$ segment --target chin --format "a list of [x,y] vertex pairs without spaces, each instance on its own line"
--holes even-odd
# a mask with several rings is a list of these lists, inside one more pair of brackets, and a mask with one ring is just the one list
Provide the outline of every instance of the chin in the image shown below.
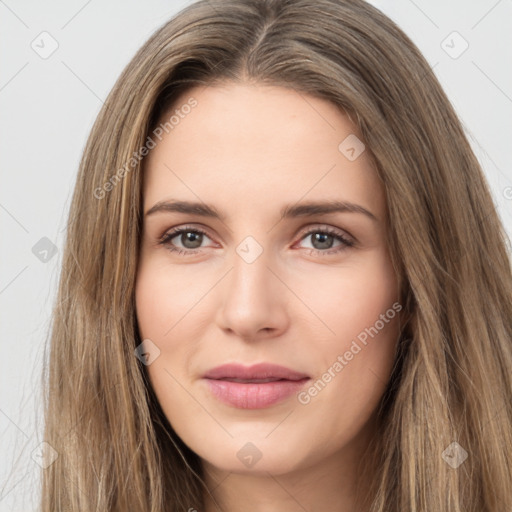
[[308,465],[308,454],[301,452],[301,442],[296,446],[292,443],[275,443],[268,439],[257,439],[248,437],[231,439],[223,443],[218,450],[212,451],[211,446],[196,447],[195,452],[208,464],[219,470],[241,474],[261,474],[262,476],[286,474]]

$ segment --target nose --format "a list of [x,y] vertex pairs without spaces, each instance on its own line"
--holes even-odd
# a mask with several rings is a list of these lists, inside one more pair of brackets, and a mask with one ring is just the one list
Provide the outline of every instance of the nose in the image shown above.
[[220,296],[220,305],[217,312],[217,323],[220,328],[246,340],[253,340],[278,336],[288,327],[288,314],[286,305],[288,301],[290,292],[285,285],[275,263],[265,250],[253,261],[242,252],[235,252],[232,261],[232,267],[223,280],[219,290]]

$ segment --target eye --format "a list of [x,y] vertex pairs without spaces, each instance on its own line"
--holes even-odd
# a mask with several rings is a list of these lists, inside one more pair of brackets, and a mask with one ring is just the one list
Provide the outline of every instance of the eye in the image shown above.
[[[164,246],[170,251],[182,255],[193,255],[201,252],[201,247],[204,237],[209,238],[206,232],[199,228],[183,226],[165,233],[158,243]],[[348,237],[342,232],[332,228],[314,228],[303,234],[301,241],[313,235],[312,240],[313,247],[309,249],[310,253],[324,255],[328,255],[340,252],[355,245],[354,240]],[[340,242],[337,248],[332,249],[333,243],[336,241]],[[176,238],[182,247],[171,241]]]
[[[310,250],[311,253],[325,255],[335,254],[355,245],[354,240],[348,237],[340,231],[332,228],[313,228],[304,234],[301,240],[304,240],[311,236],[311,242],[313,246]],[[338,247],[333,250],[330,250],[332,247],[335,240],[339,242]]]
[[[204,237],[207,237],[206,232],[198,228],[194,228],[185,226],[183,227],[174,229],[164,235],[159,242],[159,244],[164,245],[169,251],[179,253],[177,254],[192,255],[201,251],[196,249],[200,247]],[[180,247],[171,242],[174,238],[178,238],[179,242],[184,246]]]

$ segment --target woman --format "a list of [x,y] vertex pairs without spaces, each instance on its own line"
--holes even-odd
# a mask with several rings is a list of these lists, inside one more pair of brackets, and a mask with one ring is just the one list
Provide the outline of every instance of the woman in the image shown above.
[[84,152],[73,199],[51,343],[45,440],[58,455],[43,473],[43,510],[232,511],[236,510],[493,511],[511,510],[512,398],[512,276],[505,235],[481,170],[451,106],[423,56],[395,24],[364,1],[211,0],[195,2],[156,32],[124,70],[100,113]]

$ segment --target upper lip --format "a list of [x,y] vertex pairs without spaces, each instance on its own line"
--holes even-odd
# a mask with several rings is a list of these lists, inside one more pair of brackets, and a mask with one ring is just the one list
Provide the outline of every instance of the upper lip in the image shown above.
[[278,380],[282,379],[296,381],[310,377],[305,374],[279,365],[268,363],[262,363],[249,366],[245,366],[241,364],[233,363],[218,366],[206,372],[203,377],[211,379],[273,379]]

